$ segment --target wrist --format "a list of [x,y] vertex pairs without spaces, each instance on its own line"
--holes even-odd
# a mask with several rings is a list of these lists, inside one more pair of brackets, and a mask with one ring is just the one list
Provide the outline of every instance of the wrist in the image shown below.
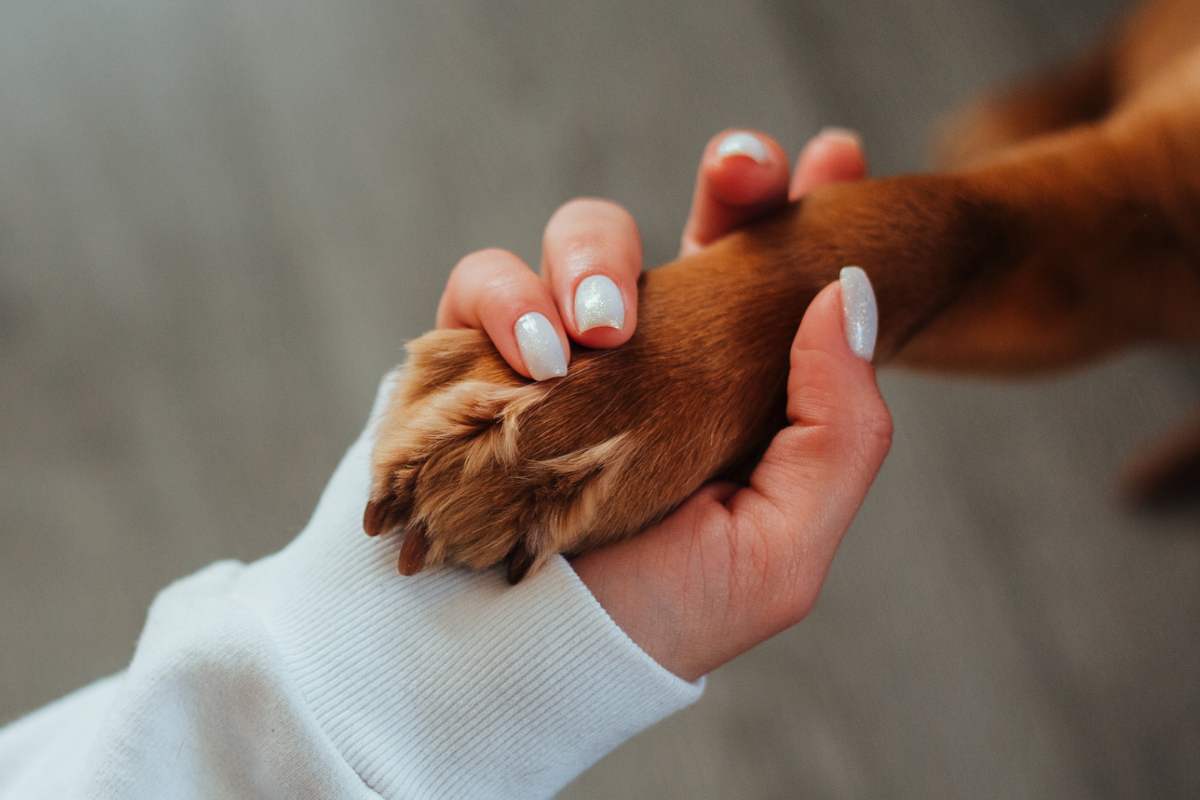
[[612,620],[630,640],[659,665],[681,679],[692,682],[699,679],[721,663],[708,657],[712,649],[699,645],[703,639],[687,611],[667,587],[668,582],[665,575],[647,575],[641,565],[648,562],[633,551],[632,542],[624,542],[576,558],[569,563],[581,581]]

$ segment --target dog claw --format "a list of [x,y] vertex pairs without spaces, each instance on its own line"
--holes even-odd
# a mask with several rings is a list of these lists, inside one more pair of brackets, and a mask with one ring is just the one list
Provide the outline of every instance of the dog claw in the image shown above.
[[534,555],[530,554],[523,541],[518,541],[508,556],[507,561],[507,579],[511,586],[519,583],[529,572],[535,561]]
[[377,499],[371,500],[364,511],[363,520],[363,528],[367,535],[374,536],[389,533],[404,523],[410,511],[410,505],[406,503],[396,494],[389,493]]
[[380,500],[373,500],[368,503],[364,511],[362,526],[365,533],[369,536],[377,536],[383,533],[388,529],[385,525],[388,514],[389,505],[385,499]]
[[423,526],[414,524],[408,531],[403,542],[397,564],[398,570],[401,575],[409,576],[417,574],[424,568],[430,545]]

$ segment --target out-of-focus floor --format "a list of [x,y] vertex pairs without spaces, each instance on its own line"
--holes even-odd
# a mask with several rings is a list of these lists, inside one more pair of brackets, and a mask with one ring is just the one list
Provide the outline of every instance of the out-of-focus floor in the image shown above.
[[[877,173],[920,168],[934,119],[983,85],[1066,53],[1101,30],[1115,3],[953,0],[715,4],[398,2],[12,0],[0,9],[0,720],[124,665],[155,590],[217,558],[252,559],[280,547],[300,528],[332,466],[361,424],[378,377],[399,358],[402,341],[429,327],[438,290],[457,256],[486,245],[505,246],[535,260],[541,227],[556,205],[576,194],[606,195],[627,204],[641,223],[651,260],[666,260],[676,243],[700,146],[723,125],[758,125],[794,146],[826,123],[862,129]],[[567,797],[1200,797],[1200,517],[1143,518],[1121,510],[1110,487],[1122,460],[1140,444],[1170,428],[1200,397],[1197,356],[1141,353],[1064,378],[1014,385],[889,373],[883,378],[898,430],[892,456],[843,549],[818,608],[807,622],[712,676],[705,700],[613,754],[566,791]]]

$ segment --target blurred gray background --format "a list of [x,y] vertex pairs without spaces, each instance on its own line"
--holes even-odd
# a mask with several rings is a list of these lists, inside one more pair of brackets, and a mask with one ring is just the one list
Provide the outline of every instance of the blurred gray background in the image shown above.
[[[379,376],[399,359],[403,341],[429,327],[440,286],[457,257],[481,246],[503,246],[536,260],[541,227],[558,204],[584,192],[616,198],[640,220],[651,262],[671,256],[688,201],[695,162],[707,136],[727,125],[763,127],[793,147],[827,123],[860,128],[878,174],[923,167],[932,123],[981,87],[1058,57],[1094,37],[1118,5],[1113,1],[924,0],[716,4],[395,2],[9,0],[0,10],[0,719],[8,719],[127,662],[152,595],[168,582],[220,557],[255,558],[280,547],[300,528],[337,458],[361,425]],[[840,555],[818,609],[806,623],[714,675],[704,701],[618,751],[567,790],[566,797],[1195,797],[1200,795],[1200,516],[1137,517],[1118,506],[1111,483],[1126,456],[1179,420],[1200,397],[1200,363],[1194,354],[1139,353],[1060,379],[1017,385],[886,374],[898,434],[890,460]]]

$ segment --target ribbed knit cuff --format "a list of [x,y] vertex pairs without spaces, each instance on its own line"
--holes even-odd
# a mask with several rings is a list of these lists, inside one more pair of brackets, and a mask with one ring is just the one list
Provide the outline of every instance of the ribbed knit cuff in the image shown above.
[[290,674],[326,734],[365,783],[384,797],[534,797],[550,795],[629,737],[698,699],[704,685],[687,683],[662,668],[624,634],[560,557],[516,587],[509,587],[497,571],[478,574],[448,568],[404,579],[395,572],[399,541],[367,539],[359,524],[368,489],[369,428],[342,461],[304,532],[286,550],[245,569],[235,594],[259,614],[284,656]]

